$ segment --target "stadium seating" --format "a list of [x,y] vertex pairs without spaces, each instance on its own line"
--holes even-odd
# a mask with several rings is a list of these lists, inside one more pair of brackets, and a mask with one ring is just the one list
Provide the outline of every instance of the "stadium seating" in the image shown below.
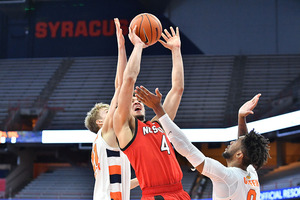
[[242,89],[241,102],[245,101],[250,97],[259,92],[263,94],[258,105],[256,115],[257,117],[266,116],[265,113],[271,109],[272,109],[272,101],[276,99],[280,94],[287,95],[291,95],[291,98],[295,98],[293,95],[293,91],[289,91],[292,87],[290,84],[296,79],[300,77],[300,55],[262,55],[256,56],[247,56],[247,59],[245,67],[245,71],[244,80],[242,83]]
[[114,88],[114,79],[117,61],[115,57],[99,57],[95,58],[75,58],[72,65],[65,75],[61,82],[60,81],[49,99],[48,104],[49,107],[60,107],[64,109],[57,112],[49,128],[50,129],[84,129],[84,119],[86,114],[96,102],[102,102],[109,104],[113,94]]
[[39,59],[37,58],[31,59],[1,59],[0,62],[0,89],[1,93],[0,104],[0,123],[2,131],[5,124],[4,124],[8,117],[10,110],[14,108],[31,108],[36,100],[39,99],[39,96],[44,88],[46,87],[49,80],[55,72],[60,66],[61,61],[62,63],[62,58],[43,58]]
[[[62,111],[57,112],[49,128],[50,129],[84,129],[83,122],[87,111],[97,102],[102,102],[109,103],[114,91],[114,80],[116,64],[117,61],[115,57],[107,58],[75,58],[72,65],[62,81],[58,85],[51,96],[48,102],[49,107],[63,107]],[[178,113],[176,120],[180,125],[191,124],[198,124],[199,120],[207,126],[215,126],[222,123],[222,118],[226,104],[227,92],[231,75],[232,64],[234,56],[225,57],[184,56],[185,70],[185,92]],[[153,92],[157,86],[165,97],[171,87],[172,60],[170,56],[148,56],[143,58],[140,73],[136,85],[143,85]],[[153,112],[149,110],[148,118],[153,117]],[[191,120],[190,115],[197,115]]]
[[93,194],[94,178],[93,173],[91,168],[85,167],[62,167],[47,172],[40,175],[25,187],[17,194],[16,193],[15,198],[22,199],[92,199]]
[[[175,121],[181,128],[212,128],[236,125],[236,114],[240,105],[258,92],[263,94],[257,109],[255,117],[260,118],[270,110],[269,114],[276,114],[272,108],[272,101],[276,99],[291,87],[294,81],[299,79],[300,69],[300,55],[270,55],[226,56],[184,55],[185,87],[184,94]],[[63,67],[62,63],[67,59],[63,58],[25,59],[0,59],[1,79],[0,87],[2,97],[0,101],[0,122],[2,130],[11,110],[16,107],[27,108],[35,107],[40,95],[48,89],[50,80],[54,80],[55,84],[44,101],[44,106],[55,110],[53,120],[42,129],[85,129],[83,122],[86,114],[95,103],[99,102],[110,103],[114,90],[114,81],[117,59],[116,57],[77,57],[68,59],[70,62],[60,78],[56,78],[58,69]],[[141,69],[136,85],[143,85],[152,91],[158,86],[164,98],[171,87],[172,60],[170,55],[163,56],[144,56],[142,60]],[[146,108],[148,120],[154,115],[152,111]]]

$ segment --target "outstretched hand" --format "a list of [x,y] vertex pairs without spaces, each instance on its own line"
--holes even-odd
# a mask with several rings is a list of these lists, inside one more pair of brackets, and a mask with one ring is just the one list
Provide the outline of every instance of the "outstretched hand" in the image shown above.
[[114,18],[115,26],[116,30],[116,34],[117,38],[118,48],[120,48],[124,47],[125,43],[125,39],[123,35],[119,20],[118,18]]
[[150,108],[154,109],[162,105],[161,104],[162,95],[157,87],[155,90],[156,95],[151,92],[146,88],[142,86],[138,87],[139,86],[136,86],[135,93],[135,95],[139,101],[140,101]]
[[246,117],[250,114],[254,114],[253,110],[256,106],[258,102],[261,95],[260,93],[256,95],[253,98],[242,105],[239,110],[239,117]]
[[180,28],[176,27],[176,34],[175,32],[172,26],[171,28],[170,26],[171,34],[169,33],[167,29],[164,29],[164,31],[165,33],[162,32],[162,36],[165,41],[165,43],[163,40],[159,40],[159,41],[164,47],[169,49],[172,50],[176,48],[180,48],[181,44],[181,42],[179,33],[179,29]]

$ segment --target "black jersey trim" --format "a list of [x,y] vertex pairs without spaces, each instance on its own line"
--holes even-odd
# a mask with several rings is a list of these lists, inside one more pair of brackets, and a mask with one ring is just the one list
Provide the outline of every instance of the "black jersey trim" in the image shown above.
[[120,157],[120,151],[114,151],[107,149],[106,148],[107,156],[108,157]]
[[138,129],[138,121],[135,117],[135,130],[133,138],[131,140],[124,148],[119,148],[123,151],[125,151],[134,141],[136,137]]
[[160,127],[164,130],[162,126],[158,120],[154,120],[153,122],[152,120],[152,123],[157,122]]

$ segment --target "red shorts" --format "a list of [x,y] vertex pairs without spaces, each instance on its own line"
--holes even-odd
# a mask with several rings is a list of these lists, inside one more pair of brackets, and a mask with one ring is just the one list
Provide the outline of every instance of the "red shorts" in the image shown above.
[[142,194],[143,194],[141,200],[191,200],[191,199],[187,192],[184,191],[181,183],[178,183],[176,184],[164,186],[155,187],[145,188],[143,189]]

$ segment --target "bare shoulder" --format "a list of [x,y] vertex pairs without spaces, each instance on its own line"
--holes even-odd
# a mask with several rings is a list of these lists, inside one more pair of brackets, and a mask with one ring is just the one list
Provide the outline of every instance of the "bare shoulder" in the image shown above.
[[129,143],[132,139],[134,135],[136,128],[136,121],[134,117],[130,116],[128,120],[128,123],[124,123],[121,129],[119,135],[118,133],[118,137],[120,148],[125,148]]

